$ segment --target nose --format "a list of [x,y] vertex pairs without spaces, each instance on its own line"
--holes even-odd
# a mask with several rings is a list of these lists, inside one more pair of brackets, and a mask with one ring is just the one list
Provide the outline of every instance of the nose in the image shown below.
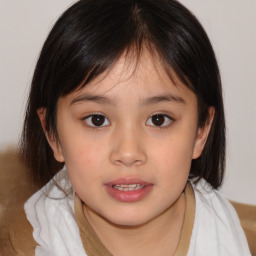
[[113,164],[118,165],[122,165],[128,167],[134,166],[138,166],[142,165],[147,161],[147,157],[145,145],[144,145],[142,136],[138,129],[134,128],[129,128],[131,129],[121,129],[113,134],[113,137],[111,143],[111,147],[110,160]]

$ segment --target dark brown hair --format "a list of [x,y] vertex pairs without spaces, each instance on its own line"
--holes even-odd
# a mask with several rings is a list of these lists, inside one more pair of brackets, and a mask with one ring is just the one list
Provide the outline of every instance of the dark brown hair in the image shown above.
[[173,70],[180,80],[188,86],[197,96],[199,108],[198,126],[203,126],[207,120],[209,106],[213,106],[215,110],[215,115],[210,133],[201,157],[192,161],[190,177],[204,178],[216,189],[222,184],[225,161],[225,124],[222,95],[221,82],[217,62],[210,42],[204,30],[194,15],[178,2],[173,0],[80,0],[63,13],[54,26],[47,38],[42,49],[35,69],[28,101],[21,143],[21,152],[36,182],[42,185],[48,181],[63,167],[63,163],[57,162],[43,132],[37,113],[38,109],[42,107],[46,108],[46,129],[57,138],[56,123],[56,111],[58,99],[70,93],[83,83],[83,86],[111,67],[124,52],[134,51],[134,56],[140,56],[141,49],[146,45],[152,52],[156,52],[166,66]]

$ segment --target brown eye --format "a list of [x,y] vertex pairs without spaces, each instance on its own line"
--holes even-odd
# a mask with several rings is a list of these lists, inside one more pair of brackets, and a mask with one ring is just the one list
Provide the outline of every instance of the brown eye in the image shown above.
[[151,126],[164,127],[165,127],[171,124],[172,122],[172,118],[164,114],[154,114],[156,115],[152,115],[147,121],[146,124]]
[[95,127],[101,127],[109,125],[110,123],[109,121],[105,116],[97,114],[92,115],[88,116],[85,119],[86,123],[90,126]]

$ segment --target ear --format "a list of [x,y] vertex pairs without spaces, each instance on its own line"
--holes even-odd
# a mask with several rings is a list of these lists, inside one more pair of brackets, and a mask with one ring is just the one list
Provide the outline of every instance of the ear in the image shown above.
[[204,148],[206,142],[211,128],[215,113],[215,111],[214,107],[209,107],[208,110],[208,117],[204,126],[203,127],[199,127],[197,132],[197,136],[196,136],[194,148],[193,155],[192,159],[196,159],[200,157]]
[[48,142],[50,146],[53,151],[55,159],[59,162],[64,162],[64,158],[62,152],[59,142],[54,138],[52,134],[48,133],[50,132],[46,130],[46,122],[45,118],[46,114],[46,108],[39,108],[37,111],[38,116],[40,120],[42,127],[43,130]]

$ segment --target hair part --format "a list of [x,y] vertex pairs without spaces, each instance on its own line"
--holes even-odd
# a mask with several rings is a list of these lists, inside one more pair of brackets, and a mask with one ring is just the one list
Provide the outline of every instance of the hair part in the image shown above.
[[57,162],[43,132],[40,121],[37,115],[37,109],[46,108],[46,131],[57,139],[56,121],[57,105],[58,99],[67,95],[82,85],[83,87],[104,72],[111,70],[116,61],[124,54],[133,58],[138,62],[143,50],[146,47],[152,55],[157,54],[172,80],[172,72],[188,87],[195,93],[198,101],[198,124],[201,128],[208,119],[208,109],[211,105],[216,110],[210,133],[201,157],[192,161],[190,173],[190,177],[204,178],[216,189],[222,184],[225,164],[225,123],[220,75],[216,59],[210,42],[204,30],[194,15],[178,2],[174,0],[96,0],[80,0],[63,13],[52,29],[45,42],[39,57],[32,80],[30,93],[28,101],[20,146],[21,152],[36,182],[42,186],[46,183],[63,167],[63,163]]

